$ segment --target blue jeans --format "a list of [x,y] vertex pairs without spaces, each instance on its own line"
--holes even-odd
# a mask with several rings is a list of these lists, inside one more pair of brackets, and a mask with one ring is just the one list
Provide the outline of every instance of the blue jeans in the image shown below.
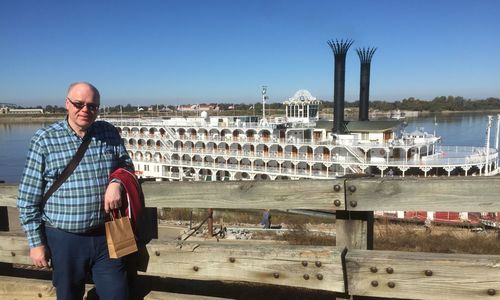
[[86,275],[90,273],[94,282],[97,293],[100,299],[105,300],[112,299],[123,300],[129,298],[128,291],[126,268],[122,259],[110,259],[109,257],[106,239],[104,229],[87,234],[76,234],[67,232],[56,228],[45,227],[48,247],[50,249],[53,271],[53,285],[55,286],[58,300],[65,300],[82,299],[85,291],[85,283]]

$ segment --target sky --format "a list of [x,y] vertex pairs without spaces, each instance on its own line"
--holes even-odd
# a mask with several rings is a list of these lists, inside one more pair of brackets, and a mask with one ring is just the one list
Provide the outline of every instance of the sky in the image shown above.
[[376,0],[324,0],[229,0],[137,1],[3,0],[0,4],[0,102],[28,106],[63,105],[67,87],[71,82],[88,81],[97,86],[101,94],[101,105],[126,105],[218,103],[255,103],[261,100],[261,87],[266,84],[270,102],[282,102],[293,96],[297,90],[306,89],[319,99],[333,101],[333,54],[326,41],[353,39],[353,43],[347,55],[345,97],[347,101],[356,101],[359,97],[360,62],[355,50],[359,48],[377,47],[371,66],[370,100],[395,101],[411,97],[429,101],[438,96],[461,96],[469,99],[500,98],[500,0]]

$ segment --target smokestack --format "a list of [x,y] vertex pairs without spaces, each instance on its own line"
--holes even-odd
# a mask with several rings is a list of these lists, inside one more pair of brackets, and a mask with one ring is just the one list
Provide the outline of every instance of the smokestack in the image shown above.
[[360,76],[360,84],[359,107],[359,121],[369,121],[369,98],[370,76],[370,66],[372,58],[377,48],[358,48],[356,50],[359,57],[361,63]]
[[331,40],[327,42],[331,48],[335,57],[334,62],[335,67],[334,76],[334,122],[333,133],[341,134],[345,132],[344,119],[345,86],[345,64],[347,52],[349,48],[352,44],[354,40],[335,40]]

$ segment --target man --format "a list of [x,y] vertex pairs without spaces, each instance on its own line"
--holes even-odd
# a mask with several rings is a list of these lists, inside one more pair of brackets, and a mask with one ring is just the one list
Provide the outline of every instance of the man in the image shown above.
[[[109,175],[116,169],[122,167],[133,171],[133,164],[127,153],[116,128],[104,121],[96,121],[100,103],[99,91],[90,83],[78,82],[69,86],[66,99],[67,116],[65,120],[53,124],[36,132],[31,141],[23,174],[19,188],[17,205],[19,209],[21,223],[27,235],[30,248],[30,256],[34,265],[38,267],[48,267],[50,259],[53,269],[53,283],[56,289],[58,299],[82,299],[84,294],[86,274],[91,273],[98,294],[101,299],[128,299],[128,293],[125,268],[122,259],[109,259],[104,227],[106,213],[121,206],[121,186],[119,182],[108,182]],[[62,185],[49,197],[45,203],[41,201],[44,194],[53,184],[75,154],[86,135],[91,138],[90,144],[78,166]]]

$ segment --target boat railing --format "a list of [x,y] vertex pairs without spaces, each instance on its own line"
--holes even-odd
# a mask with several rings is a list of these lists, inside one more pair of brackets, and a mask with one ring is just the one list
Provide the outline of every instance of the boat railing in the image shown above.
[[[261,159],[265,158],[274,159],[282,159],[296,161],[303,161],[309,163],[336,162],[364,165],[373,165],[380,166],[384,165],[391,166],[440,166],[453,165],[457,166],[464,165],[470,165],[490,161],[495,161],[498,157],[498,152],[494,149],[490,149],[489,154],[484,147],[476,147],[438,146],[434,154],[416,159],[398,159],[382,157],[372,157],[370,161],[366,162],[352,156],[344,156],[317,154],[298,152],[252,151],[247,150],[209,149],[186,147],[172,149],[166,146],[148,145],[127,145],[128,150],[135,151],[166,152],[191,155],[197,155],[201,154],[208,155],[213,155],[232,156],[238,159],[248,158],[251,159]],[[457,153],[473,153],[463,157],[453,157]]]

